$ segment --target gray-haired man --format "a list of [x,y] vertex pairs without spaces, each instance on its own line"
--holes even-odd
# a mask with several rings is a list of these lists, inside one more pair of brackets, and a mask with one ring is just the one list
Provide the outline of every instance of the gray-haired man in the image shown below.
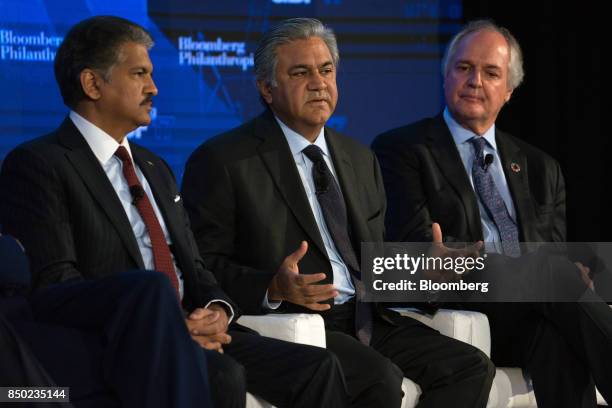
[[412,319],[404,318],[361,301],[363,286],[359,278],[359,242],[383,241],[383,224],[386,205],[384,190],[377,161],[372,152],[360,144],[325,127],[337,103],[336,72],[339,60],[335,35],[318,20],[299,18],[284,21],[264,35],[256,52],[255,65],[258,89],[267,109],[263,114],[242,126],[203,144],[188,161],[184,178],[183,194],[201,254],[224,288],[247,313],[286,312],[320,313],[325,320],[327,348],[339,357],[353,406],[399,407],[402,399],[401,384],[403,376],[413,379],[424,390],[418,407],[460,406],[485,407],[493,376],[493,366],[485,355],[473,347],[444,336]]

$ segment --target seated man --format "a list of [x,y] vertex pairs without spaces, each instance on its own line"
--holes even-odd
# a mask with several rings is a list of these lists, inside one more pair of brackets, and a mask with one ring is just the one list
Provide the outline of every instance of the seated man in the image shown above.
[[[215,406],[243,407],[247,398],[245,388],[277,406],[344,406],[346,398],[340,369],[334,356],[325,349],[280,341],[260,336],[235,324],[239,311],[228,296],[219,288],[212,274],[205,268],[197,250],[173,175],[164,161],[153,153],[129,141],[125,136],[139,126],[149,124],[153,97],[159,93],[152,78],[153,67],[148,52],[153,43],[149,33],[138,25],[118,17],[98,16],[83,21],[71,28],[59,48],[55,60],[55,74],[64,102],[72,110],[59,128],[52,133],[19,146],[5,158],[0,175],[0,221],[5,231],[17,237],[28,250],[33,274],[33,286],[38,288],[69,280],[99,279],[131,269],[157,270],[168,278],[185,313],[185,322],[193,339],[206,350],[212,397]],[[157,319],[156,308],[150,314],[150,319]],[[82,313],[86,318],[88,308],[82,308]]]
[[250,313],[281,312],[301,312],[320,313],[325,321],[327,347],[339,358],[353,405],[372,407],[399,407],[402,399],[401,384],[404,376],[414,380],[422,389],[419,407],[461,406],[485,407],[495,371],[485,354],[471,346],[445,336],[413,319],[403,318],[391,311],[363,301],[364,286],[360,278],[360,242],[382,242],[384,229],[385,195],[377,161],[369,149],[325,126],[335,107],[337,99],[336,72],[339,57],[335,36],[331,30],[315,19],[298,18],[284,21],[263,35],[255,54],[255,70],[260,94],[266,105],[265,113],[240,127],[206,142],[195,151],[187,163],[183,186],[186,207],[189,211],[200,252],[223,286],[244,309]]
[[[136,407],[205,407],[211,405],[204,353],[191,338],[185,328],[182,315],[169,282],[163,275],[146,272],[127,272],[92,282],[63,283],[26,295],[8,293],[27,288],[30,274],[26,256],[18,243],[11,236],[0,236],[0,326],[0,384],[5,387],[58,386],[69,388],[69,400],[74,406],[101,407],[123,406]],[[150,317],[155,311],[155,318]]]
[[[524,265],[499,278],[521,283],[530,280],[534,286],[557,294],[571,280],[571,288],[590,296],[595,296],[587,287],[593,288],[590,271],[579,263],[577,268],[565,258],[548,257],[540,270],[530,259],[542,260],[538,253],[525,255],[526,243],[544,242],[563,243],[566,239],[565,216],[565,188],[560,166],[553,158],[525,142],[496,128],[496,117],[523,78],[522,56],[519,44],[509,31],[486,21],[478,21],[468,25],[451,40],[443,61],[444,89],[446,108],[441,114],[385,133],[377,137],[372,146],[380,161],[389,201],[389,210],[386,221],[389,241],[431,241],[431,223],[439,223],[446,237],[459,242],[483,241],[487,252],[507,254],[489,257],[508,265]],[[485,303],[466,303],[462,305],[486,313],[491,324],[493,361],[499,366],[523,366],[531,376],[539,407],[593,407],[596,403],[592,378],[606,400],[612,401],[611,361],[612,357],[612,312],[603,301],[595,299],[587,302]]]

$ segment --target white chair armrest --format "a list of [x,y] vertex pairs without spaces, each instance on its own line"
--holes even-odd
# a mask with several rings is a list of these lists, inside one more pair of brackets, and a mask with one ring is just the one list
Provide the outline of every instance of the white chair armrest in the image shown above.
[[238,323],[254,330],[264,336],[296,343],[311,345],[325,348],[326,344],[325,329],[324,322],[321,316],[317,314],[269,314],[267,315],[246,315],[242,316],[238,319]]
[[405,316],[413,318],[437,330],[442,334],[463,341],[476,347],[482,351],[490,357],[491,345],[490,329],[487,316],[478,312],[459,310],[440,309],[433,316],[422,313],[410,308],[394,308],[394,310]]

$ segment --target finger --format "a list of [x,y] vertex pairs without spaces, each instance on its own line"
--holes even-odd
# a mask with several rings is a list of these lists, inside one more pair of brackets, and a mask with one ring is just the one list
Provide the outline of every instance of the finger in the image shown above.
[[331,307],[332,306],[328,304],[314,303],[306,303],[308,304],[303,304],[303,306],[311,310],[316,311],[325,311],[330,309]]
[[435,243],[443,243],[442,239],[443,239],[441,228],[439,224],[435,222],[433,223],[432,224],[432,234],[433,238],[432,242]]
[[305,296],[320,295],[320,294],[333,292],[337,288],[332,284],[313,284],[300,288],[300,292]]
[[316,295],[309,296],[305,297],[306,303],[316,303],[328,300],[334,298],[339,294],[336,290]]
[[202,324],[191,331],[192,336],[193,335],[206,336],[210,336],[220,334],[225,332],[223,325],[217,322],[207,325]]
[[216,350],[218,351],[223,348],[220,342],[207,342],[203,347],[209,350]]
[[326,278],[326,274],[322,273],[319,273],[315,274],[301,274],[294,277],[295,283],[300,286],[310,285],[323,280]]
[[198,320],[211,315],[215,312],[211,309],[200,308],[196,308],[193,312],[190,313],[189,318],[191,319]]
[[213,341],[216,341],[222,344],[228,344],[230,343],[232,339],[231,336],[225,333],[221,333],[210,337]]
[[308,249],[308,245],[306,241],[302,241],[300,245],[297,250],[292,253],[285,258],[285,262],[289,262],[291,264],[297,264],[303,258],[306,253]]

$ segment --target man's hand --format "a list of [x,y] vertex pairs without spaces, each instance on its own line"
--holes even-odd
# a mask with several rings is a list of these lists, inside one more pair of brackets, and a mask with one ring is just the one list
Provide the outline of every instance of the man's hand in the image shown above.
[[593,280],[591,279],[590,272],[590,268],[586,266],[579,262],[574,262],[574,263],[577,267],[579,270],[582,279],[586,286],[593,291],[595,291],[594,284]]
[[[429,257],[436,258],[456,258],[460,257],[465,258],[477,258],[484,244],[481,240],[463,248],[452,248],[446,247],[443,243],[443,237],[440,225],[437,223],[432,223],[432,245],[430,250]],[[462,276],[452,271],[433,269],[435,270],[424,270],[423,273],[426,278],[441,282],[453,281]]]
[[231,343],[231,337],[226,333],[228,325],[228,317],[226,311],[222,306],[216,304],[212,304],[207,308],[197,308],[190,314],[186,320],[187,327],[192,338],[202,347],[211,350],[215,350],[223,354],[223,345]]
[[321,302],[337,296],[338,292],[332,284],[315,284],[327,277],[324,273],[302,275],[299,272],[298,264],[308,250],[308,245],[306,241],[302,241],[300,247],[294,252],[285,258],[278,271],[270,283],[268,290],[268,299],[274,301],[286,301],[303,306],[314,311],[324,311],[332,307],[328,304],[321,304]]

